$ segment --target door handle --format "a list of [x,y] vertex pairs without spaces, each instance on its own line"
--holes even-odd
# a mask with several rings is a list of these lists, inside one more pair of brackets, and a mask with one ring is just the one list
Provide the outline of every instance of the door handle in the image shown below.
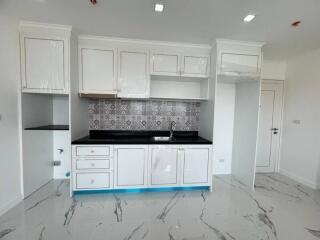
[[278,134],[279,129],[277,128],[272,128],[271,131],[273,131],[273,134]]

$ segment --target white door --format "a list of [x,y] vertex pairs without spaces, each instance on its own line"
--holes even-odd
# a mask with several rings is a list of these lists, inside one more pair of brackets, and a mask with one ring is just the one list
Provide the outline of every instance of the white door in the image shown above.
[[119,63],[118,84],[118,97],[131,98],[149,98],[150,86],[149,63],[149,55],[148,51],[143,51],[119,50],[119,55],[118,59]]
[[183,156],[183,150],[178,147],[174,146],[162,145],[157,146],[151,146],[149,150],[150,168],[149,166],[150,180],[150,185],[153,187],[178,186],[180,184],[179,167],[179,161]]
[[80,88],[80,92],[85,93],[99,93],[112,94],[116,93],[116,60],[116,49],[98,49],[80,48],[80,77],[81,81]]
[[200,56],[184,55],[182,58],[182,66],[181,68],[182,72],[182,76],[191,77],[208,77],[209,61],[209,56]]
[[211,147],[207,146],[203,146],[187,146],[185,149],[185,155],[182,170],[183,168],[183,175],[182,180],[183,178],[182,185],[190,185],[194,184],[198,185],[211,185],[211,160],[210,162],[211,156]]
[[281,81],[268,83],[267,81],[262,82],[261,97],[260,107],[259,130],[258,141],[257,156],[257,160],[256,164],[257,172],[275,172],[279,157],[279,148],[280,142],[282,114],[283,100],[283,82]]
[[154,52],[152,53],[151,54],[151,74],[154,75],[177,76],[180,76],[180,55],[176,53],[166,53]]
[[147,185],[147,178],[146,173],[147,167],[148,147],[145,145],[115,145],[114,166],[114,188],[126,188],[143,187]]
[[22,74],[23,88],[25,89],[34,90],[35,92],[43,90],[48,90],[54,92],[60,92],[65,90],[65,82],[64,55],[64,41],[62,40],[41,39],[37,38],[26,38],[22,38]]

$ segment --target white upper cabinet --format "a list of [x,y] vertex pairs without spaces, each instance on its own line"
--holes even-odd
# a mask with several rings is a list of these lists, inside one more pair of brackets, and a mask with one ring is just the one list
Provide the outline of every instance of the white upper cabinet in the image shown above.
[[210,57],[208,56],[199,56],[185,55],[183,56],[182,57],[182,67],[181,74],[182,76],[191,77],[202,77],[206,78],[209,77],[209,71]]
[[217,66],[218,74],[232,75],[257,76],[261,74],[262,50],[263,43],[242,42],[226,40],[217,40]]
[[113,48],[98,49],[92,48],[83,48],[81,47],[79,51],[80,62],[79,66],[80,72],[80,93],[88,93],[111,94],[116,94],[117,87],[116,80],[116,59],[117,49]]
[[25,84],[26,88],[31,89],[48,89],[64,91],[64,63],[63,51],[64,46],[63,41],[59,40],[41,39],[34,39],[25,37],[24,39],[25,69]]
[[151,61],[151,74],[155,75],[174,76],[179,76],[180,74],[180,55],[178,54],[170,53],[152,52]]
[[148,98],[150,91],[150,85],[149,62],[149,52],[145,51],[130,49],[118,49],[118,92],[117,96],[124,98]]
[[32,93],[64,94],[69,94],[69,84],[70,78],[69,73],[70,51],[70,47],[71,27],[65,26],[25,22],[21,22],[20,27],[20,45],[21,69],[22,91]]
[[[172,43],[125,39],[89,36],[79,36],[79,65],[80,93],[87,94],[110,94],[115,97],[132,99],[136,98],[141,99],[151,98],[195,100],[200,101],[208,99],[208,81],[210,70],[210,61],[211,47],[206,45],[199,45]],[[181,90],[179,94],[174,90],[178,87]]]
[[210,57],[209,53],[201,55],[202,54],[197,54],[193,52],[189,54],[185,53],[183,54],[171,53],[169,50],[168,53],[153,51],[151,58],[151,75],[168,76],[177,76],[198,78],[199,77],[204,78],[208,78],[209,76]]
[[224,72],[234,72],[252,74],[259,74],[260,70],[260,62],[259,55],[247,55],[243,54],[225,53],[221,53],[221,71]]

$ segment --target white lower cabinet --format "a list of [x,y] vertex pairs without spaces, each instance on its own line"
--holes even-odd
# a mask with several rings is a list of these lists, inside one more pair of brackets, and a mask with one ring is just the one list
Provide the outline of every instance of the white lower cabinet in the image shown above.
[[112,188],[112,174],[109,172],[85,172],[80,173],[75,173],[74,176],[74,187],[79,190],[96,189],[108,189]]
[[160,144],[158,145],[79,145],[73,145],[73,151],[72,166],[73,174],[72,181],[73,191],[85,190],[110,189],[156,188],[163,187],[203,186],[212,187],[212,145],[166,145]]
[[79,170],[100,169],[100,170],[105,169],[110,169],[110,159],[93,159],[95,160],[88,159],[84,159],[86,160],[80,160],[76,161],[76,169]]
[[179,148],[179,146],[161,145],[157,145],[155,146],[150,146],[149,151],[149,160],[150,158],[149,177],[150,177],[149,184],[153,187],[175,186],[179,186],[180,175],[179,170],[179,166],[182,155],[182,149]]
[[207,146],[189,146],[184,149],[185,152],[184,157],[182,169],[183,170],[182,185],[208,185],[212,180],[211,167],[212,169],[211,160],[211,148]]
[[147,181],[146,177],[147,169],[148,145],[117,145],[113,148],[115,149],[114,160],[114,188],[141,188],[147,186]]

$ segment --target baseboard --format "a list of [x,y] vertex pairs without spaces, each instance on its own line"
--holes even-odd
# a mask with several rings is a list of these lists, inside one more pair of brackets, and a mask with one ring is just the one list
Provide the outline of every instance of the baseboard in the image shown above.
[[285,170],[282,169],[281,168],[279,172],[283,175],[296,181],[313,189],[318,189],[320,188],[320,184],[315,183],[298,176],[297,175]]
[[12,201],[5,205],[0,207],[0,216],[7,212],[8,211],[12,208],[19,204],[23,199],[22,195],[18,196],[15,200],[14,198]]

